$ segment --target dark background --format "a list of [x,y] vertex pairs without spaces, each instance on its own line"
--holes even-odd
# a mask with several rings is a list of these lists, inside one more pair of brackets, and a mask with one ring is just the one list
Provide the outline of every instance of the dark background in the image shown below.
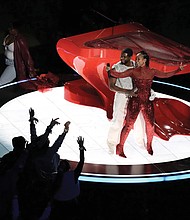
[[[59,57],[56,50],[56,43],[61,38],[96,30],[103,28],[133,21],[138,22],[152,31],[186,46],[190,47],[190,0],[168,0],[148,1],[143,1],[135,0],[131,1],[125,0],[117,0],[113,1],[107,0],[86,1],[44,0],[19,0],[15,1],[9,0],[0,3],[0,12],[1,16],[0,23],[0,36],[2,40],[7,30],[9,22],[16,20],[21,20],[23,33],[27,36],[30,48],[35,64],[36,68],[39,68],[41,72],[51,71],[55,73],[65,72],[66,73],[74,73]],[[183,76],[181,77],[176,77],[176,83],[188,86],[190,82],[189,80],[189,76]],[[2,55],[1,68],[2,70],[4,62]],[[164,79],[165,82],[170,81],[170,79]],[[2,49],[0,54],[4,53]]]
[[14,19],[20,19],[28,30],[38,39],[41,44],[48,43],[53,40],[56,40],[62,37],[78,34],[99,29],[105,27],[112,26],[119,23],[133,21],[141,23],[148,28],[153,31],[170,38],[187,46],[190,46],[189,36],[190,34],[190,0],[172,0],[146,1],[132,0],[134,1],[120,0],[112,1],[108,0],[84,1],[44,0],[19,0],[15,1],[7,0],[1,3],[0,11],[1,17],[0,26],[1,30],[6,30],[7,26],[7,23]]
[[[60,38],[83,33],[132,21],[140,23],[154,32],[180,43],[190,47],[190,0],[166,0],[148,1],[134,0],[130,1],[126,0],[116,0],[112,2],[111,0],[80,1],[60,0],[7,0],[0,3],[0,27],[1,41],[6,32],[9,22],[15,20],[21,20],[23,27],[23,31],[28,38],[31,52],[35,62],[36,66],[45,72],[49,70],[55,73],[63,73],[68,76],[66,80],[70,79],[70,75],[73,77],[72,71],[59,57],[56,50],[56,43]],[[120,187],[109,185],[104,185],[81,183],[81,205],[85,215],[83,219],[97,219],[101,220],[113,218],[119,219],[135,219],[135,217],[148,220],[157,219],[172,219],[177,217],[182,218],[189,215],[189,200],[190,196],[189,185],[189,180],[185,181],[177,181],[153,184],[130,185],[120,184]],[[176,84],[189,85],[189,74],[184,74],[186,75],[175,78]],[[182,92],[177,89],[173,88],[172,95],[182,94],[185,99],[189,101],[189,92]],[[157,92],[165,90],[165,87],[160,85],[154,85]],[[6,92],[2,97],[11,98],[15,94]],[[0,62],[2,70],[4,64],[3,55],[2,53]],[[90,214],[85,213],[90,210]]]
[[[39,69],[39,74],[50,71],[59,75],[63,82],[73,79],[73,75],[76,76],[76,73],[62,61],[56,50],[56,44],[58,40],[62,38],[100,29],[124,23],[133,22],[138,22],[149,29],[154,32],[184,45],[190,47],[190,0],[161,0],[157,1],[121,0],[112,1],[108,0],[85,1],[43,0],[18,0],[16,1],[8,0],[0,3],[0,12],[1,16],[0,25],[0,37],[2,42],[10,22],[16,20],[20,21],[22,25],[22,31],[28,40],[31,53],[35,63],[35,67]],[[179,77],[171,77],[167,79],[158,79],[162,81],[172,83],[189,88],[190,82],[189,74],[185,74]],[[189,101],[189,91],[180,90],[177,88],[172,88],[166,93],[182,98],[182,97]],[[167,89],[165,85],[153,84],[153,89],[159,92]],[[0,64],[1,62],[0,73],[4,68],[3,45],[0,51]]]
[[120,0],[112,1],[108,0],[84,1],[44,0],[19,0],[15,1],[7,0],[1,3],[0,12],[1,16],[0,27],[0,31],[5,31],[9,22],[15,19],[21,20],[26,31],[34,35],[41,45],[57,41],[59,38],[73,35],[95,30],[105,27],[113,26],[119,23],[126,23],[132,21],[141,23],[146,27],[155,32],[190,47],[189,34],[190,36],[190,0],[172,0],[146,1],[132,0],[134,1]]

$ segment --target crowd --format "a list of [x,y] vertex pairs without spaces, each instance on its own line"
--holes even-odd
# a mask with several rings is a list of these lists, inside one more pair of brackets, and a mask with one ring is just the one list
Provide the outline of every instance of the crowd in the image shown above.
[[[23,136],[13,137],[12,142],[13,150],[3,156],[0,161],[0,179],[1,183],[0,194],[0,219],[13,220],[13,219],[22,220],[40,220],[43,216],[45,211],[49,208],[49,214],[46,219],[79,219],[78,204],[78,198],[80,194],[80,190],[79,177],[82,171],[84,163],[84,151],[86,150],[84,146],[84,138],[81,136],[78,137],[77,142],[79,146],[80,159],[75,169],[71,168],[69,161],[65,159],[61,159],[58,150],[62,145],[65,137],[69,130],[70,121],[67,121],[64,125],[63,131],[56,139],[52,146],[49,146],[50,142],[49,137],[55,125],[59,125],[58,118],[52,119],[50,123],[43,134],[37,136],[36,127],[38,120],[35,116],[35,111],[31,107],[29,110],[30,133],[31,137],[29,143]],[[16,202],[19,210],[15,210],[15,204]],[[67,212],[71,208],[73,212]]]

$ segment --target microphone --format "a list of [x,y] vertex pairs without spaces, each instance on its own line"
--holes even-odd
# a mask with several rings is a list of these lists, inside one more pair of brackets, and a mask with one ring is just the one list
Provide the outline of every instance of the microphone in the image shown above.
[[110,68],[110,63],[107,63],[106,66],[106,70],[108,74],[108,77],[111,77]]

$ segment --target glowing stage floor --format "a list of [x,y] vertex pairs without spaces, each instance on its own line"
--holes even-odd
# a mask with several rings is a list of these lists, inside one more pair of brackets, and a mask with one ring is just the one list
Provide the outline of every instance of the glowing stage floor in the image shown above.
[[[128,158],[122,158],[116,155],[109,154],[108,148],[106,142],[108,129],[111,122],[107,119],[105,110],[93,107],[83,106],[69,102],[64,99],[64,87],[57,87],[43,93],[38,91],[31,92],[17,97],[4,104],[0,109],[0,157],[12,149],[11,144],[12,137],[21,135],[30,141],[29,124],[29,108],[33,108],[39,121],[36,126],[38,135],[42,134],[52,118],[59,118],[60,125],[55,126],[50,137],[51,145],[63,130],[65,121],[71,121],[70,129],[58,153],[64,158],[69,159],[74,167],[79,158],[79,153],[77,141],[77,136],[83,136],[86,149],[85,154],[85,163],[82,174],[80,178],[81,181],[110,182],[116,183],[151,182],[190,178],[190,167],[189,163],[190,153],[190,136],[175,135],[168,141],[163,140],[155,136],[153,140],[153,147],[154,155],[149,155],[146,149],[135,144],[132,131],[127,140],[125,146],[125,152]],[[159,93],[156,93],[157,97],[164,97],[177,98]],[[190,103],[179,99],[183,102],[190,106]]]

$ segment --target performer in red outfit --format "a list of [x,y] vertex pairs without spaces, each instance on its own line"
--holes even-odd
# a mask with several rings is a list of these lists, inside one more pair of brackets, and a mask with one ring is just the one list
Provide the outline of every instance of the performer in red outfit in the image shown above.
[[154,109],[153,102],[149,100],[152,83],[155,76],[161,78],[167,78],[172,76],[176,73],[182,70],[184,66],[182,64],[176,71],[168,72],[164,73],[155,69],[151,69],[149,66],[149,55],[144,51],[142,51],[137,54],[136,58],[136,62],[137,68],[127,70],[121,73],[117,73],[116,71],[112,70],[107,66],[106,69],[110,77],[123,78],[131,75],[134,84],[137,88],[137,94],[129,98],[127,109],[127,114],[125,119],[124,126],[122,130],[120,138],[120,142],[116,148],[116,154],[122,157],[126,158],[123,147],[126,140],[133,126],[140,111],[142,112],[146,124],[147,146],[147,150],[150,155],[153,155],[152,145],[152,141],[154,133]]
[[29,50],[28,43],[26,39],[20,32],[20,26],[21,26],[20,22],[16,21],[11,23],[8,29],[8,34],[4,39],[3,43],[5,51],[4,53],[5,55],[5,61],[6,67],[3,73],[1,74],[0,79],[0,86],[4,85],[13,81],[14,80],[18,81],[21,80],[29,79],[36,76],[37,75],[36,70],[34,67],[34,63]]

